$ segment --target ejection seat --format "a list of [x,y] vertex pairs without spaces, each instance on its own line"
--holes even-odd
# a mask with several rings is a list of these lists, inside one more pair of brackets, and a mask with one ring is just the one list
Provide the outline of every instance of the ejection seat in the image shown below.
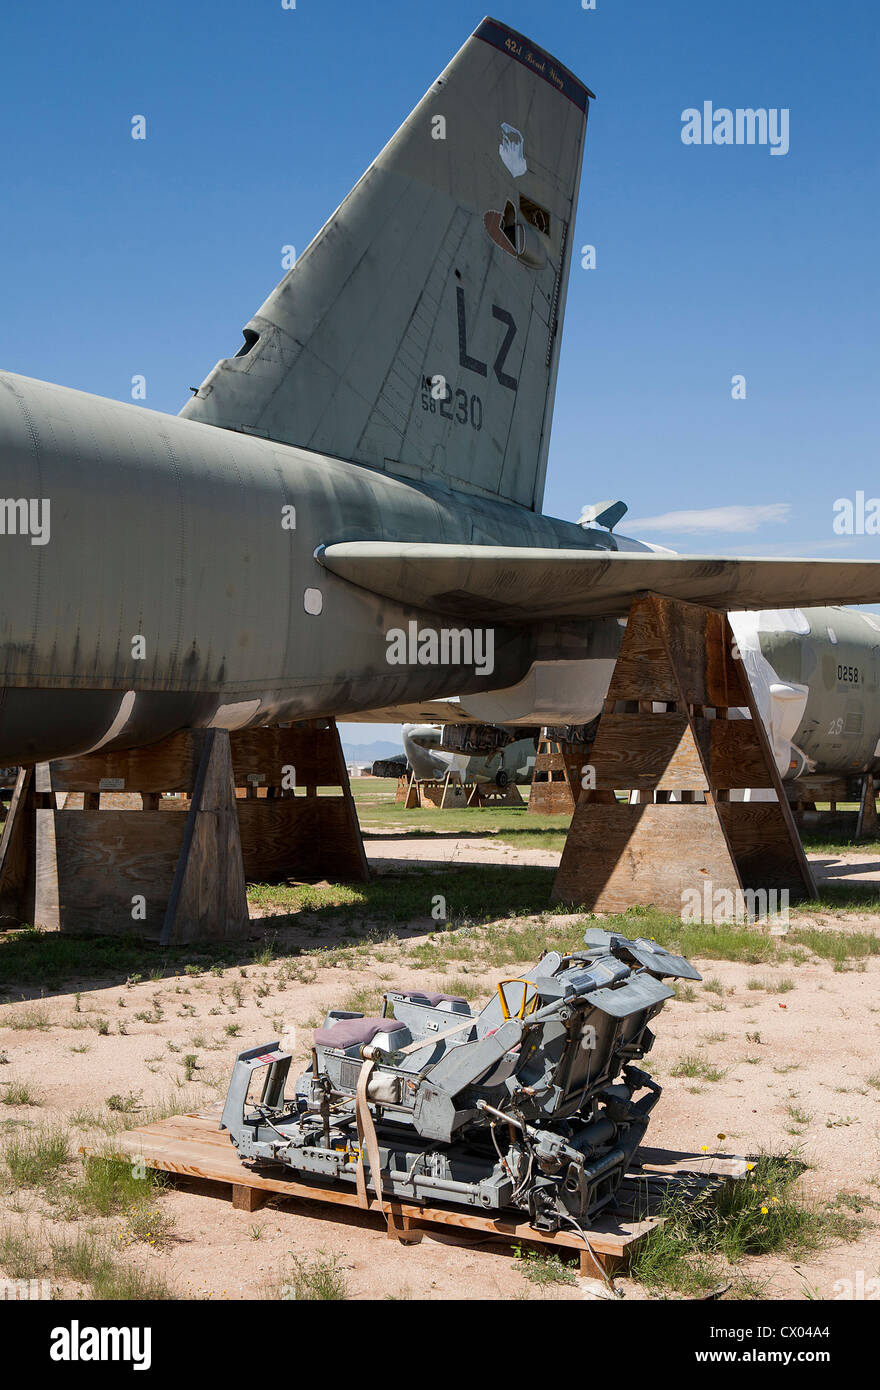
[[[477,1013],[462,998],[415,988],[386,993],[381,1017],[334,1009],[314,1033],[311,1067],[297,1078],[294,1097],[283,1095],[291,1058],[273,1044],[239,1054],[221,1121],[245,1161],[283,1162],[296,1172],[356,1185],[362,1204],[367,1204],[366,1170],[381,1202],[383,1189],[410,1200],[444,1200],[488,1210],[527,1210],[531,1224],[549,1230],[594,1214],[611,1202],[646,1128],[661,1088],[635,1064],[653,1044],[649,1023],[673,992],[666,978],[701,978],[690,964],[643,937],[632,940],[591,927],[580,950],[564,954],[551,950],[521,978],[500,982],[496,995]],[[249,1103],[247,1094],[255,1069],[269,1068],[260,1103]]]

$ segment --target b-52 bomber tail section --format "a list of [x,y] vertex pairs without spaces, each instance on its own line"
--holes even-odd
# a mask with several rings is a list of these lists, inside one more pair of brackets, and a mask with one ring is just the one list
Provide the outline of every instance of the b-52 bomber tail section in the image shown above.
[[[218,364],[178,417],[4,372],[0,382],[0,763],[22,765],[149,745],[188,727],[231,730],[393,708],[433,724],[428,702],[467,697],[469,719],[523,724],[586,723],[600,710],[631,600],[646,591],[720,608],[766,608],[879,601],[880,563],[674,556],[619,533],[620,501],[588,507],[581,525],[540,514],[590,92],[546,52],[493,20],[484,20],[246,328],[242,352]],[[855,670],[839,650],[831,670]],[[844,705],[833,720],[860,715]]]
[[241,352],[219,363],[180,414],[192,420],[251,433],[406,477],[516,502],[535,511],[541,508],[560,340],[590,93],[578,79],[526,38],[486,18],[246,327]]

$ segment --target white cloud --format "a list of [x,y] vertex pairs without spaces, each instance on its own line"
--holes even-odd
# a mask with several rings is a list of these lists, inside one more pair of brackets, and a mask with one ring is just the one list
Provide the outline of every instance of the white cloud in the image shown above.
[[767,504],[723,506],[701,510],[682,510],[651,517],[633,520],[627,519],[626,528],[628,533],[636,536],[642,531],[661,531],[676,535],[709,532],[727,532],[738,533],[755,531],[759,526],[774,522],[787,522],[792,504],[784,503]]

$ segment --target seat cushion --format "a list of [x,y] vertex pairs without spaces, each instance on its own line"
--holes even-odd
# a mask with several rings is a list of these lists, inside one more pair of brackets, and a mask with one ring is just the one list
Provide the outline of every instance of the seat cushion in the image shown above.
[[368,1044],[378,1033],[389,1033],[400,1030],[403,1025],[397,1020],[378,1017],[360,1017],[338,1020],[328,1027],[320,1028],[313,1033],[314,1045],[343,1049],[356,1045]]

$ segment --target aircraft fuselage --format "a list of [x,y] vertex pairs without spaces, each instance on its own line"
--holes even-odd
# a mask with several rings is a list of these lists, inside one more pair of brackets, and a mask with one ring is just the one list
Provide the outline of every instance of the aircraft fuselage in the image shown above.
[[[350,539],[462,542],[585,548],[616,544],[612,538],[499,501],[431,487],[315,453],[13,375],[0,373],[0,518],[0,592],[4,597],[0,651],[0,763],[26,763],[106,747],[144,745],[183,727],[234,727],[362,710],[403,700],[419,700],[513,685],[527,673],[540,638],[539,630],[513,625],[493,628],[491,671],[464,664],[388,664],[388,634],[391,630],[461,628],[463,621],[404,607],[333,576],[313,558],[320,544]],[[587,654],[592,624],[579,622],[564,638],[569,655]]]

